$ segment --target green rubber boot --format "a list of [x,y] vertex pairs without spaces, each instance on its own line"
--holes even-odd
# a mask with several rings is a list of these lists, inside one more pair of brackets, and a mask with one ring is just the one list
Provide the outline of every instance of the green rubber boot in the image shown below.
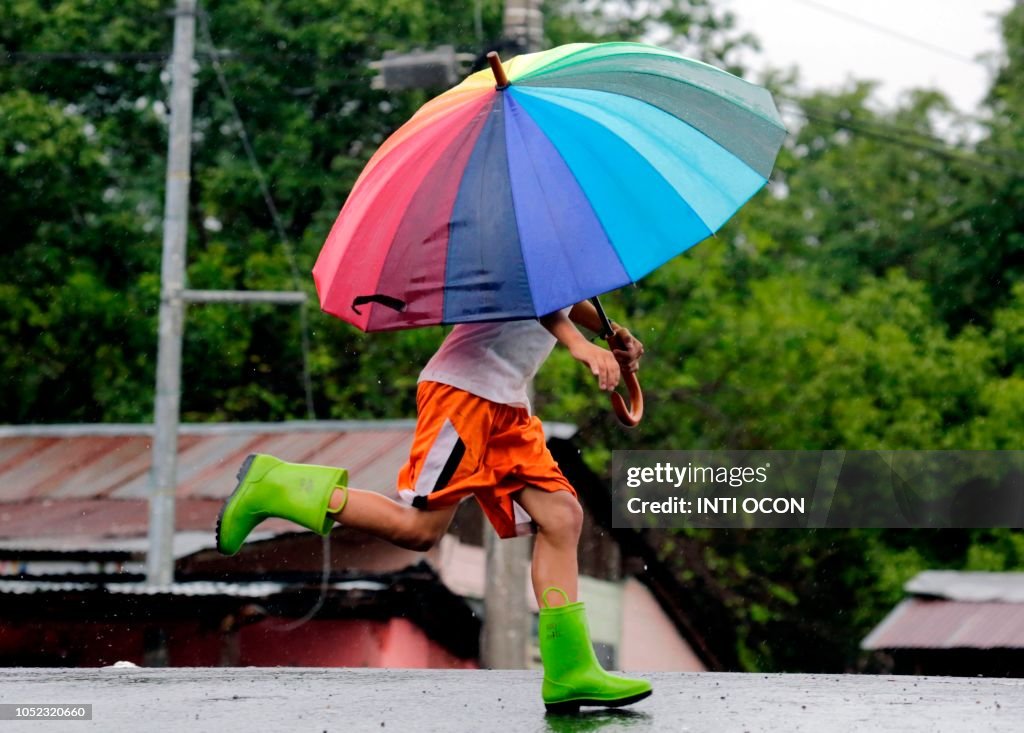
[[[347,489],[347,470],[331,467],[288,463],[265,454],[253,454],[246,458],[237,474],[238,484],[222,508],[218,519],[216,533],[218,551],[227,556],[237,553],[252,530],[265,519],[272,517],[288,519],[321,535],[328,535],[334,523],[333,517],[328,515],[328,504],[335,488]],[[340,511],[344,506],[344,500],[339,508],[330,507],[332,512]]]
[[581,705],[616,707],[627,705],[648,697],[653,691],[648,681],[614,676],[605,671],[596,658],[589,635],[583,603],[578,602],[552,608],[546,604],[546,595],[553,590],[566,594],[559,589],[547,589],[543,595],[545,602],[539,613],[539,647],[544,670],[542,696],[548,713],[577,714]]

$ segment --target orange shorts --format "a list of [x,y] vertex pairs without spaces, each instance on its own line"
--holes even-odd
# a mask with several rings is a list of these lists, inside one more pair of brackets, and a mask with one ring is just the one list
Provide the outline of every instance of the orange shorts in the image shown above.
[[532,532],[535,528],[529,515],[513,496],[527,486],[547,491],[566,490],[576,497],[576,492],[562,473],[547,447],[541,421],[523,408],[493,402],[455,387],[435,382],[421,382],[417,389],[417,425],[410,457],[398,475],[398,492],[401,498],[415,507],[428,510],[453,506],[471,495],[475,498],[500,537],[507,538]]

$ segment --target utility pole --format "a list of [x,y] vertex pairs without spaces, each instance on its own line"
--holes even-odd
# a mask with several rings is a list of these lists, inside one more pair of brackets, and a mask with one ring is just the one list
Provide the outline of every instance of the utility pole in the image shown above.
[[177,444],[180,402],[180,379],[184,310],[183,296],[185,271],[193,96],[193,74],[196,0],[177,0],[175,12],[169,135],[164,214],[159,335],[155,404],[155,434],[152,446],[147,563],[147,581],[154,585],[167,585],[173,581],[173,545],[175,506]]
[[[530,557],[531,538],[499,539],[495,533],[485,528],[486,571],[484,605],[485,622],[482,635],[481,652],[484,666],[493,669],[524,669],[527,663],[527,646],[532,627],[527,597],[527,569]],[[543,44],[543,17],[540,7],[540,0],[506,0],[503,22],[503,34],[506,40],[513,40],[526,52],[539,51]],[[531,403],[533,400],[532,383],[529,389]]]
[[147,582],[152,585],[169,585],[174,579],[175,494],[177,483],[177,460],[180,413],[181,364],[185,309],[187,303],[263,303],[302,306],[308,297],[301,291],[257,291],[191,290],[185,288],[186,252],[188,225],[188,200],[190,177],[196,8],[196,0],[177,0],[175,11],[168,153],[166,175],[156,389],[154,411],[155,432],[152,445],[150,482],[147,563]]
[[505,39],[515,41],[525,53],[535,52],[543,49],[543,13],[541,9],[541,0],[506,0],[505,9],[503,17],[503,34]]
[[[481,638],[481,655],[484,666],[497,669],[523,669],[527,662],[527,644],[531,628],[527,595],[526,569],[529,563],[530,538],[501,539],[485,528],[486,576],[484,594],[484,609],[485,621]],[[372,85],[379,89],[398,90],[446,87],[454,83],[461,63],[472,58],[472,54],[456,54],[451,46],[439,46],[432,49],[386,54],[383,59],[369,64],[379,72]],[[506,0],[503,22],[503,40],[526,52],[541,50],[543,44],[543,15],[540,9],[540,0]]]

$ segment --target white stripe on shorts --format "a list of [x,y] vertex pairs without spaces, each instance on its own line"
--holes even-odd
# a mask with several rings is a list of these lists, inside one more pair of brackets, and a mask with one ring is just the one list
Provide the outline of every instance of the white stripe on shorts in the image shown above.
[[535,529],[531,515],[523,508],[519,502],[513,499],[512,503],[513,507],[513,513],[516,529],[516,536],[525,536],[534,533]]
[[427,454],[417,479],[413,495],[425,496],[431,493],[460,439],[459,435],[450,420],[446,419]]

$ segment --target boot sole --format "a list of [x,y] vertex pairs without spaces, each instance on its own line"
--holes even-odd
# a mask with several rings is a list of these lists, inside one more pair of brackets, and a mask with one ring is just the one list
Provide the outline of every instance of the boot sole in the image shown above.
[[217,550],[222,554],[228,556],[235,553],[227,553],[222,549],[221,540],[221,527],[225,511],[238,492],[256,456],[255,454],[250,454],[244,461],[236,475],[237,482],[235,488],[230,496],[225,501],[218,515],[216,526],[216,536]]
[[548,714],[577,715],[581,706],[599,706],[612,708],[626,706],[647,698],[652,694],[652,690],[648,690],[641,693],[623,698],[612,700],[589,699],[585,698],[556,703],[544,704]]

